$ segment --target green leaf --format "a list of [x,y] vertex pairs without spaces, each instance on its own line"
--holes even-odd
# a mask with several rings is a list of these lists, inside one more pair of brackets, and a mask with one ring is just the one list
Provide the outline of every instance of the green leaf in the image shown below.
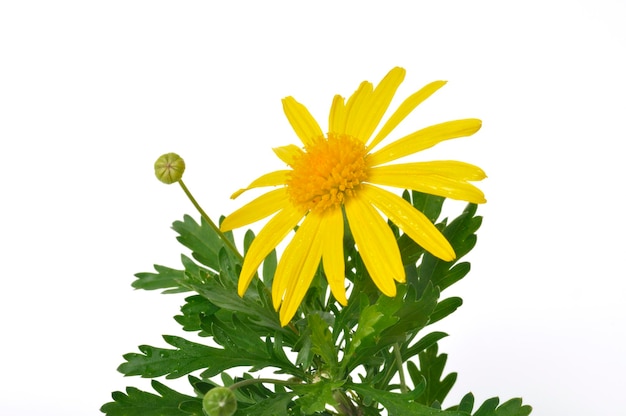
[[219,250],[225,246],[219,236],[207,222],[202,217],[200,225],[189,215],[185,215],[182,221],[175,221],[171,227],[180,235],[176,239],[186,247],[192,250],[192,256],[198,261],[204,265],[216,271],[220,269],[217,261]]
[[292,393],[280,393],[259,402],[254,405],[244,408],[238,409],[234,416],[267,416],[288,415],[288,407],[294,394]]
[[[445,198],[415,191],[404,191],[403,198],[409,202],[417,209],[423,213],[430,221],[434,223],[440,215]],[[404,265],[415,264],[424,252],[424,249],[420,246],[407,235],[403,233],[398,239],[398,245]]]
[[394,314],[398,318],[398,322],[381,333],[381,337],[386,338],[392,336],[400,336],[404,337],[416,333],[427,325],[431,319],[431,315],[438,305],[437,300],[439,297],[439,290],[431,285],[428,285],[421,295],[420,299],[416,299],[416,292],[412,287],[404,286],[402,292],[407,291],[406,296],[399,298],[399,306],[397,310]]
[[383,405],[388,412],[389,416],[469,416],[469,413],[454,411],[443,411],[426,406],[417,401],[423,392],[421,388],[407,393],[397,393],[376,389],[370,386],[364,384],[346,383],[345,387],[353,390],[362,396],[368,397]]
[[[363,308],[359,317],[357,328],[350,340],[347,340],[346,353],[342,360],[342,368],[349,372],[363,362],[363,357],[368,357],[395,341],[392,337],[382,338],[387,342],[381,343],[381,333],[386,329],[398,322],[398,317],[392,316],[401,306],[403,295],[400,290],[395,299],[382,295],[378,298],[377,302]],[[367,302],[363,295],[362,300],[363,304]]]
[[444,318],[452,313],[461,306],[463,302],[461,298],[457,297],[451,297],[443,300],[438,303],[432,313],[430,317],[429,325],[434,323]]
[[[269,335],[273,334],[277,331],[282,331],[286,340],[295,342],[293,332],[285,329],[280,326],[278,315],[272,306],[269,293],[258,285],[264,286],[257,278],[251,286],[257,287],[258,291],[248,290],[243,298],[237,294],[236,285],[237,274],[233,269],[235,267],[229,257],[223,249],[220,253],[220,268],[224,268],[219,275],[211,275],[210,271],[197,265],[190,259],[185,260],[185,273],[188,278],[185,284],[219,308],[223,321],[228,316],[237,315],[240,320],[259,328],[265,328],[265,333]],[[203,329],[210,331],[208,327]]]
[[532,407],[527,405],[522,405],[522,399],[518,398],[511,399],[497,407],[499,402],[499,398],[495,397],[485,401],[476,412],[473,416],[528,416],[532,411]]
[[462,262],[455,265],[451,268],[438,279],[436,284],[440,289],[442,291],[453,284],[459,281],[469,273],[471,267],[469,262]]
[[418,290],[429,282],[437,286],[442,290],[450,285],[464,276],[463,271],[469,266],[461,266],[461,269],[452,268],[453,265],[473,248],[476,243],[476,237],[475,233],[481,225],[482,217],[474,216],[477,206],[469,203],[463,213],[443,229],[443,234],[448,240],[454,249],[457,257],[453,262],[445,262],[433,256],[429,253],[425,253],[418,269],[420,286]]
[[184,395],[173,390],[153,379],[152,387],[161,395],[145,392],[133,387],[127,387],[126,394],[118,391],[112,394],[113,402],[106,403],[99,410],[109,416],[203,416],[202,411],[202,402],[200,398]]
[[135,274],[136,279],[132,284],[133,288],[147,290],[170,289],[163,292],[164,293],[174,293],[190,291],[190,290],[182,286],[185,276],[184,271],[178,270],[155,264],[154,267],[157,273],[144,272]]
[[266,287],[271,287],[277,266],[277,257],[276,250],[272,250],[268,256],[265,259],[263,263],[262,270],[263,281]]
[[461,400],[457,410],[462,411],[469,413],[471,413],[473,408],[474,402],[474,397],[472,393],[467,393]]
[[311,346],[311,351],[315,354],[321,357],[328,368],[327,370],[332,374],[337,366],[338,356],[328,325],[318,314],[313,313],[306,316],[308,327],[310,328]]
[[445,200],[444,197],[432,195],[427,193],[423,193],[416,191],[411,191],[412,205],[424,214],[430,221],[434,223],[439,217],[441,213],[443,204]]
[[449,335],[442,332],[432,332],[422,338],[410,347],[405,350],[402,354],[403,361],[406,361],[410,358],[420,353],[435,344],[440,340]]
[[327,404],[337,404],[333,396],[333,391],[339,388],[343,385],[344,381],[332,381],[328,379],[321,378],[318,382],[307,384],[295,384],[291,386],[294,392],[298,394],[299,397],[296,401],[300,407],[301,411],[304,415],[310,415],[316,412],[321,412],[325,410]]
[[[182,338],[174,336],[163,336],[164,340],[176,349],[167,349],[144,345],[138,347],[142,354],[130,353],[123,356],[126,362],[119,366],[118,370],[127,376],[138,375],[151,378],[165,375],[168,379],[177,378],[197,370],[204,369],[202,377],[211,377],[229,368],[240,366],[259,368],[271,366],[277,367],[291,374],[302,377],[302,371],[289,362],[278,359],[275,355],[267,352],[264,342],[259,339],[257,335],[249,333],[247,338],[240,334],[226,334],[222,328],[215,330],[216,341],[226,344],[224,349],[216,348],[188,341]],[[241,330],[243,326],[235,326],[235,331]],[[257,345],[261,347],[257,349],[251,348]],[[240,345],[244,342],[249,342],[249,344]],[[254,338],[258,343],[253,342]]]
[[[178,315],[173,318],[182,326],[184,331],[201,331],[203,321],[206,321],[206,317],[212,315],[220,309],[220,308],[213,304],[207,299],[199,295],[196,295],[185,298],[186,304],[181,307],[182,315]],[[211,335],[203,331],[198,334],[204,336]]]
[[423,377],[426,382],[426,388],[423,396],[418,399],[420,403],[430,406],[434,403],[442,403],[456,381],[457,373],[451,373],[442,378],[445,365],[447,358],[446,354],[438,355],[438,346],[435,344],[419,354],[419,368],[411,361],[407,362],[407,367],[410,376],[414,383]]
[[130,353],[123,356],[126,362],[119,366],[118,371],[128,376],[138,375],[144,377],[158,377],[166,374],[168,378],[177,378],[199,369],[208,368],[215,369],[215,375],[224,369],[229,368],[224,360],[228,358],[222,349],[215,348],[191,342],[179,337],[163,335],[164,340],[177,349],[165,349],[144,345],[138,346],[142,354]]

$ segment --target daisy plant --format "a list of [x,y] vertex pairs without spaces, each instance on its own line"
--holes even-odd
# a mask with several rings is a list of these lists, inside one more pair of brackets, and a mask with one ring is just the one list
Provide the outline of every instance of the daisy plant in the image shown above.
[[[442,81],[432,82],[405,99],[385,120],[390,105],[405,76],[405,69],[393,68],[376,86],[364,81],[348,99],[336,94],[332,102],[326,131],[304,106],[292,97],[283,98],[283,111],[300,142],[272,149],[286,167],[263,175],[232,195],[232,199],[257,188],[271,188],[215,224],[204,212],[182,180],[185,162],[173,152],[160,157],[155,164],[155,173],[164,183],[178,183],[200,214],[200,220],[187,216],[173,224],[179,242],[192,252],[181,257],[182,269],[155,265],[155,272],[139,273],[133,287],[148,290],[163,289],[165,293],[192,292],[175,318],[186,331],[194,332],[208,342],[201,343],[170,335],[163,338],[173,349],[141,345],[138,353],[126,354],[120,372],[154,379],[187,377],[193,393],[181,394],[157,380],[151,382],[158,395],[130,387],[125,392],[113,392],[113,401],[102,406],[101,411],[109,416],[180,415],[236,416],[255,415],[525,416],[532,410],[518,398],[501,403],[495,397],[476,407],[472,393],[465,394],[458,405],[442,406],[456,379],[456,373],[444,373],[447,355],[439,353],[438,342],[448,334],[427,328],[453,312],[463,303],[459,297],[442,298],[442,292],[468,274],[470,263],[459,261],[474,247],[481,217],[476,215],[477,205],[486,202],[483,194],[473,183],[487,177],[481,168],[464,162],[445,160],[422,162],[402,160],[446,140],[470,136],[480,129],[481,121],[474,118],[450,121],[423,128],[391,141],[387,137],[419,105],[446,84]],[[454,219],[440,218],[444,201],[448,198],[469,203]],[[267,219],[257,236],[249,229],[243,237],[242,255],[231,231]],[[277,248],[283,241],[287,243],[279,256]]]

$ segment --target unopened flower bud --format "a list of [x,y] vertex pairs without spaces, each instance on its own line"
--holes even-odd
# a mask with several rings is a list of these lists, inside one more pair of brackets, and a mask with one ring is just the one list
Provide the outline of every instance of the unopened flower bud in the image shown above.
[[154,164],[155,174],[160,181],[166,184],[171,184],[177,182],[182,178],[185,168],[184,160],[178,155],[174,153],[167,153],[159,157]]
[[215,387],[206,393],[203,399],[203,411],[206,416],[231,416],[237,411],[237,401],[234,392],[230,389],[226,387]]

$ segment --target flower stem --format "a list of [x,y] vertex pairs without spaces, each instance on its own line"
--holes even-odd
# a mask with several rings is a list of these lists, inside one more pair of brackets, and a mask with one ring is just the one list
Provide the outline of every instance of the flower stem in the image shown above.
[[408,392],[408,390],[403,369],[403,363],[402,358],[400,352],[400,348],[398,344],[399,343],[395,343],[394,347],[393,347],[395,359],[398,370],[398,372],[400,380],[400,388],[402,393]]
[[277,385],[277,384],[284,385],[290,385],[295,383],[293,382],[282,380],[266,378],[255,378],[243,380],[228,386],[229,389],[234,390],[248,385],[260,383],[269,383]]
[[243,257],[234,245],[223,233],[215,224],[206,213],[198,203],[184,183],[182,179],[179,179],[178,182],[185,193],[194,206],[200,214],[207,222],[224,243],[226,247],[242,261]]

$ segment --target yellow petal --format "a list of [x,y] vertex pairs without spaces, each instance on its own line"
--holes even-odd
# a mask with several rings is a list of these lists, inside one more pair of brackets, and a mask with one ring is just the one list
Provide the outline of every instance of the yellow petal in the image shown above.
[[401,138],[377,151],[369,155],[367,162],[369,166],[376,166],[420,151],[431,147],[445,140],[457,138],[472,135],[481,128],[481,121],[477,119],[463,119],[442,123],[428,127]]
[[483,192],[473,185],[464,180],[459,180],[434,174],[417,175],[413,174],[409,171],[404,171],[400,168],[397,170],[395,165],[379,167],[370,169],[368,177],[368,182],[380,185],[414,190],[426,193],[474,203],[478,204],[486,202]]
[[277,156],[284,162],[289,166],[293,166],[293,163],[296,159],[304,154],[303,150],[296,145],[290,144],[290,145],[278,147],[272,149]]
[[399,86],[404,79],[406,71],[402,68],[396,67],[391,70],[376,87],[371,97],[370,103],[359,115],[359,127],[355,136],[359,138],[365,143],[367,142],[378,125],[388,108]]
[[343,240],[344,226],[342,210],[338,207],[334,209],[329,209],[324,212],[324,216],[320,230],[320,238],[322,242],[322,255],[324,271],[333,295],[338,302],[345,306],[347,302],[345,286],[345,266],[343,252]]
[[362,112],[366,110],[370,103],[373,90],[373,85],[369,82],[366,81],[362,82],[357,90],[348,100],[346,107],[346,115],[345,128],[341,131],[335,133],[345,133],[362,141],[363,141],[357,134],[359,130],[362,119],[360,116]]
[[442,160],[440,161],[419,162],[413,163],[395,164],[377,167],[369,169],[370,174],[382,174],[402,176],[403,175],[436,175],[458,180],[462,180],[477,181],[486,178],[486,175],[482,169],[474,165],[465,162]]
[[301,224],[292,240],[285,249],[278,264],[272,285],[272,294],[273,304],[276,310],[280,306],[280,317],[281,325],[286,325],[292,318],[310,286],[312,280],[319,265],[322,253],[322,243],[319,237],[319,232],[322,216],[315,213],[310,213]]
[[248,190],[259,187],[273,186],[284,185],[287,179],[287,175],[292,171],[289,170],[279,170],[281,171],[276,171],[265,174],[255,180],[246,188],[241,189],[232,194],[230,198],[235,199],[243,193]]
[[345,128],[346,107],[345,106],[343,97],[339,95],[335,95],[332,103],[330,112],[329,117],[329,132],[337,133],[342,132]]
[[368,146],[368,150],[373,148],[385,138],[392,130],[421,103],[429,97],[446,83],[445,81],[437,81],[429,84],[407,98],[398,108],[387,121],[372,141]]
[[226,217],[219,228],[223,231],[227,231],[247,225],[269,216],[283,208],[289,204],[289,199],[286,188],[280,188],[264,194],[238,209]]
[[426,250],[437,257],[445,261],[451,261],[456,257],[453,248],[444,236],[430,221],[426,216],[401,197],[382,189],[364,184],[358,196],[362,196],[379,209],[394,223],[412,239]]
[[239,278],[238,287],[238,295],[243,296],[262,261],[287,235],[298,223],[306,212],[289,204],[281,211],[276,214],[263,228],[255,238],[251,244],[246,254]]
[[366,201],[357,196],[349,199],[345,205],[345,209],[349,225],[362,259],[372,279],[379,289],[387,296],[395,296],[396,290],[394,279],[401,282],[405,282],[405,274],[396,240],[389,226],[374,208]]
[[317,122],[308,111],[306,107],[298,102],[292,97],[287,97],[282,100],[284,112],[288,119],[292,127],[304,145],[312,145],[315,139],[323,135],[322,131]]

